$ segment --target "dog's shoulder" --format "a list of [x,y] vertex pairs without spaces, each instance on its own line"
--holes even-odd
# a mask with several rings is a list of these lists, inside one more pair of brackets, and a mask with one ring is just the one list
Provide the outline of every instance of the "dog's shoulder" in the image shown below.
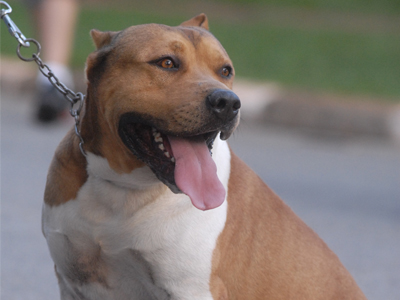
[[[214,281],[212,285],[214,295],[218,295],[227,290],[243,299],[264,299],[269,297],[273,298],[284,295],[290,298],[290,293],[295,289],[299,292],[298,299],[310,299],[317,294],[326,299],[358,299],[363,297],[354,280],[345,269],[337,257],[314,231],[303,222],[245,163],[232,153],[230,181],[228,187],[228,209],[226,225],[218,240],[217,247],[213,257],[214,271],[212,277]],[[252,259],[256,264],[243,260],[236,260],[235,257],[246,257],[249,251],[252,253]],[[286,288],[291,285],[293,290]],[[296,280],[301,277],[301,281]],[[241,282],[243,278],[247,279]]]

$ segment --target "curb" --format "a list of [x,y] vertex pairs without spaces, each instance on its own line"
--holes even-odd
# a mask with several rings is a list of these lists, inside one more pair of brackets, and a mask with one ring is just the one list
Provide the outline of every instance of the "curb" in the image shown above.
[[[319,134],[350,138],[360,136],[376,137],[400,141],[400,105],[365,97],[352,97],[318,93],[312,93],[301,90],[289,90],[281,88],[276,84],[258,84],[239,81],[234,89],[242,101],[242,118],[246,120],[252,120],[270,125],[307,130]],[[250,88],[251,92],[246,90]]]
[[[237,79],[234,84],[234,90],[242,101],[241,116],[243,120],[262,123],[269,125],[290,128],[302,129],[320,134],[347,137],[365,136],[376,137],[400,141],[400,104],[391,104],[377,100],[358,97],[347,97],[328,94],[306,92],[302,90],[288,90],[275,83],[255,82],[241,79]],[[0,87],[2,92],[9,93],[33,93],[35,88],[35,78],[38,71],[35,64],[28,64],[15,59],[1,57],[0,64]],[[85,91],[83,71],[80,70],[74,73],[76,91]]]

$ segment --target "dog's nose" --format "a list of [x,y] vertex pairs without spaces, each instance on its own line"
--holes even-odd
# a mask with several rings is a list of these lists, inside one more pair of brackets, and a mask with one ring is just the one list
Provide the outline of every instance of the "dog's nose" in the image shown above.
[[215,115],[219,118],[223,120],[228,121],[232,120],[238,113],[241,106],[241,102],[237,95],[233,92],[229,90],[218,89],[212,92],[207,98],[207,103]]

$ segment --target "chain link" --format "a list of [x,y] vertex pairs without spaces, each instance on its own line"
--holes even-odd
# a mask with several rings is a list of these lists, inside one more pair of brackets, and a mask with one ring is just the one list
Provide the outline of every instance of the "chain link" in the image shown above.
[[[39,68],[39,70],[49,81],[65,98],[69,102],[71,106],[69,111],[71,116],[75,119],[75,132],[79,139],[79,146],[83,155],[86,156],[86,153],[83,147],[84,143],[79,127],[80,127],[80,114],[84,105],[85,97],[81,92],[76,93],[63,84],[52,71],[40,58],[41,46],[39,42],[34,39],[30,38],[27,39],[8,15],[13,11],[11,7],[6,1],[0,1],[0,8],[3,4],[7,9],[2,8],[0,16],[7,26],[10,33],[18,42],[17,50],[17,54],[20,59],[28,62],[35,61]],[[21,53],[21,47],[29,48],[33,43],[36,47],[36,52],[33,53],[31,58],[24,57]]]

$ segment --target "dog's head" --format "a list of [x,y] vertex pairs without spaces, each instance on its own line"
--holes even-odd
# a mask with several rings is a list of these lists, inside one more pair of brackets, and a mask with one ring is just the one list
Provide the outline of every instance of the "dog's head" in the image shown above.
[[220,134],[220,139],[227,139],[238,125],[239,117],[240,99],[231,91],[234,74],[234,70],[231,60],[219,42],[208,30],[207,16],[202,14],[175,27],[156,24],[138,25],[119,32],[102,32],[93,30],[91,34],[97,49],[87,60],[88,98],[82,123],[82,133],[87,151],[106,157],[112,169],[120,173],[127,173],[138,167],[149,166],[156,176],[174,192],[192,193],[187,189],[194,189],[193,185],[201,185],[195,177],[190,188],[185,187],[190,176],[197,171],[190,164],[195,160],[199,160],[202,167],[199,177],[210,176],[207,185],[216,177],[208,172],[215,172],[210,155],[215,138]]

